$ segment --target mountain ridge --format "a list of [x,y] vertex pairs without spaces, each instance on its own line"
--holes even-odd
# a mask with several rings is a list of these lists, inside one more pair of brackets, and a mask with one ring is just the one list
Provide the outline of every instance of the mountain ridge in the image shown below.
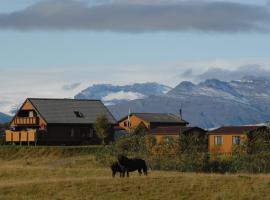
[[170,112],[178,115],[181,106],[183,110],[183,117],[193,125],[205,128],[211,128],[226,125],[241,125],[265,122],[270,120],[270,80],[265,79],[261,79],[257,77],[246,77],[240,80],[224,81],[216,79],[208,79],[197,84],[187,81],[182,82],[165,94],[150,96],[145,98],[122,103],[111,106],[109,108],[115,116],[117,118],[127,114],[127,110],[130,108],[133,112]]
[[12,117],[6,114],[0,112],[0,123],[6,123],[11,122],[9,121],[13,118]]
[[140,99],[145,98],[152,95],[158,95],[163,94],[172,89],[168,86],[160,84],[153,82],[147,82],[145,83],[136,83],[129,85],[124,85],[100,84],[95,84],[85,89],[79,93],[75,95],[74,99],[100,99],[107,105],[114,105],[116,104],[125,102],[136,99]]

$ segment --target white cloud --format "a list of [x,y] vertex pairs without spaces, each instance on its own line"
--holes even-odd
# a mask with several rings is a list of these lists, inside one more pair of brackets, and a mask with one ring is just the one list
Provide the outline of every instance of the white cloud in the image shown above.
[[[0,75],[0,112],[10,113],[10,110],[16,105],[18,105],[24,101],[27,97],[62,98],[72,98],[79,92],[93,84],[99,84],[101,83],[123,85],[135,83],[156,82],[173,87],[175,86],[184,80],[199,81],[198,77],[206,72],[212,72],[208,69],[218,68],[232,71],[232,73],[237,72],[240,76],[243,70],[236,70],[241,66],[249,67],[253,64],[256,64],[261,67],[253,70],[252,73],[258,71],[262,74],[270,70],[270,60],[254,59],[240,59],[232,60],[216,59],[214,60],[188,61],[174,62],[170,62],[148,65],[108,66],[83,66],[70,68],[66,67],[61,68],[56,66],[55,69],[38,70],[34,68],[26,70],[22,70],[2,69]],[[141,98],[141,96],[137,94],[128,94],[122,93],[111,95],[106,99],[119,98],[126,98],[128,99]],[[63,90],[62,86],[80,82],[81,84],[73,90]],[[191,68],[193,70],[186,71]]]
[[119,91],[120,92],[112,93],[111,93],[101,99],[104,101],[121,100],[132,100],[144,98],[144,95],[140,93],[133,92],[129,92]]

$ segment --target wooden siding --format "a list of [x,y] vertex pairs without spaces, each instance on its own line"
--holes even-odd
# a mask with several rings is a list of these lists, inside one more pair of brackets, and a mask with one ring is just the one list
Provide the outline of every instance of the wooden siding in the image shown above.
[[[42,127],[46,126],[47,123],[46,122],[38,113],[38,112],[31,103],[27,100],[26,100],[20,109],[21,110],[25,111],[30,110],[34,110],[37,114],[37,121],[32,121],[37,123],[33,124],[31,124],[28,119],[22,119],[23,120],[25,121],[18,121],[17,122],[18,118],[22,118],[21,117],[15,116],[13,120],[12,120],[10,125],[12,126],[23,125],[40,125],[38,126]],[[23,124],[20,123],[23,122]],[[22,120],[20,119],[19,119],[20,120]]]
[[[233,150],[233,136],[240,136],[240,143],[242,143],[247,138],[245,134],[224,134],[220,133],[222,134],[214,134],[208,135],[208,149],[210,153],[218,153],[227,154],[231,154]],[[217,136],[221,136],[222,138],[222,144],[219,145],[215,144],[215,137]]]
[[[119,126],[127,131],[132,130],[134,130],[138,125],[142,123],[144,124],[146,128],[150,128],[150,124],[147,122],[141,119],[134,115],[133,114],[130,118],[131,126],[129,127],[127,126],[128,124],[128,120],[127,118],[120,122],[119,121]],[[126,122],[126,126],[125,125]]]
[[8,142],[34,142],[36,139],[36,130],[19,131],[14,131],[6,130],[5,135],[5,141]]
[[61,124],[49,124],[47,127],[47,131],[43,131],[38,134],[37,144],[48,144],[52,145],[67,144],[73,145],[84,144],[100,144],[101,140],[97,137],[92,126],[92,125]]

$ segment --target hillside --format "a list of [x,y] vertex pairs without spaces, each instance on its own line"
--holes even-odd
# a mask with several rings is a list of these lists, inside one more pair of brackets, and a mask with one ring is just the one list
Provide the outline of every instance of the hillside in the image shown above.
[[214,79],[210,79],[196,84],[186,81],[181,83],[167,93],[166,94],[151,96],[146,98],[117,104],[109,107],[115,117],[119,119],[128,113],[128,109],[131,108],[132,112],[169,112],[178,114],[180,107],[182,107],[183,113],[183,117],[193,125],[199,126],[205,128],[211,128],[226,125],[252,124],[270,121],[270,80],[253,77],[245,77],[240,80],[227,82]]
[[142,199],[148,200],[169,199],[189,199],[193,200],[198,199],[206,199],[210,200],[219,199],[229,199],[233,200],[244,199],[268,199],[269,189],[270,175],[231,175],[190,173],[186,173],[159,171],[151,171],[147,177],[143,176],[141,177],[135,172],[128,178],[112,178],[109,167],[100,165],[95,161],[94,154],[95,150],[91,150],[91,147],[16,147],[12,146],[4,147],[2,146],[0,150],[1,167],[0,170],[0,199],[11,200],[50,199],[73,200],[91,199],[102,200],[129,199],[133,200]]
[[11,120],[11,116],[5,114],[0,112],[0,123],[6,123],[10,121]]

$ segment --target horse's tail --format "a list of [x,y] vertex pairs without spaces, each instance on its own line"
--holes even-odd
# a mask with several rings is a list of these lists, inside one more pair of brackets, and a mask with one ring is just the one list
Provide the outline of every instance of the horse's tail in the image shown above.
[[143,171],[146,176],[147,174],[148,169],[145,161],[143,163]]

